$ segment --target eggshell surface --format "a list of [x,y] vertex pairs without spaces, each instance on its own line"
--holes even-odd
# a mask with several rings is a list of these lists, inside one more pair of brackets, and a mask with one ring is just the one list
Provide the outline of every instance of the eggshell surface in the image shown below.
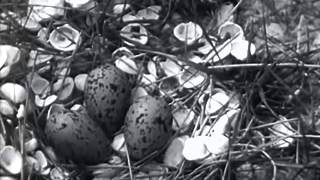
[[124,129],[124,134],[128,151],[131,157],[135,159],[140,159],[151,153],[156,150],[160,150],[168,141],[172,134],[171,123],[172,125],[172,115],[169,107],[167,103],[160,97],[145,96],[135,100],[128,110],[125,120]]
[[54,149],[58,156],[65,160],[71,160],[76,163],[93,164],[104,162],[108,158],[111,153],[110,142],[100,127],[91,119],[86,114],[73,111],[66,109],[62,105],[54,104],[50,108],[48,113],[47,122],[45,128],[45,133],[47,137],[49,143]]
[[89,115],[93,120],[97,121],[99,125],[103,128],[108,137],[112,137],[113,134],[120,129],[121,126],[123,125],[125,114],[129,106],[129,103],[131,91],[131,86],[127,75],[116,67],[112,65],[104,65],[98,67],[90,72],[88,76],[86,85],[84,93],[84,101]]

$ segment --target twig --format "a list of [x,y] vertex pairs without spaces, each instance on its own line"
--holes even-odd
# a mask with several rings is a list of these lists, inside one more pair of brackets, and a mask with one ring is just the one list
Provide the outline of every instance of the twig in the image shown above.
[[[130,177],[131,180],[134,180],[133,173],[131,167],[132,169],[131,164],[131,162],[128,150],[128,148],[126,148],[126,154],[128,166]],[[127,146],[126,143],[125,146]]]
[[320,65],[318,64],[308,64],[298,63],[300,64],[294,63],[281,63],[275,64],[271,63],[267,64],[259,63],[248,63],[244,64],[237,64],[221,65],[209,66],[208,68],[209,70],[222,69],[229,68],[227,69],[245,68],[253,68],[270,67],[284,67],[282,68],[289,67],[294,68],[298,67],[303,68],[320,68]]

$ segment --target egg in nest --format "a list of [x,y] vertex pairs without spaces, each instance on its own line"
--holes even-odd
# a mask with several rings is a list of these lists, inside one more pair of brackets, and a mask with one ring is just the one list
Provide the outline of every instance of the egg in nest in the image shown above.
[[93,120],[97,121],[99,125],[103,128],[108,137],[111,138],[114,133],[119,130],[122,125],[123,125],[125,114],[130,104],[129,103],[131,91],[131,87],[132,87],[127,74],[126,74],[114,66],[106,64],[98,67],[94,69],[89,73],[86,84],[84,94],[84,100],[88,113]]
[[44,132],[50,145],[53,147],[58,156],[62,159],[67,160],[71,160],[76,163],[93,164],[104,162],[108,159],[112,151],[109,140],[104,133],[100,127],[84,112],[76,112],[65,108],[61,105],[53,104],[50,108],[48,112],[47,120]]
[[137,159],[142,159],[142,158],[156,150],[160,150],[168,141],[172,135],[172,131],[171,127],[172,123],[172,116],[169,105],[165,101],[164,99],[160,97],[144,96],[136,99],[130,107],[126,115],[124,127],[124,134],[127,147],[129,153],[132,158]]

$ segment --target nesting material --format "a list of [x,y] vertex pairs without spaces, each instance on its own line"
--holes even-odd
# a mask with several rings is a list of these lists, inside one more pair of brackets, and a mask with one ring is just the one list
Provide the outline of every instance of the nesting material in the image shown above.
[[160,65],[162,69],[167,76],[175,76],[179,75],[182,71],[182,69],[180,65],[179,65],[175,62],[169,59],[166,59],[166,61],[160,62]]
[[38,140],[36,138],[33,131],[28,129],[25,129],[25,144],[24,148],[25,152],[34,152],[39,146]]
[[127,3],[122,3],[124,4],[117,4],[113,6],[113,13],[116,14],[121,14],[127,10],[131,7],[131,5]]
[[34,157],[30,156],[26,156],[25,160],[26,164],[26,169],[28,173],[30,173],[36,171],[36,172],[40,169],[40,165],[38,161]]
[[65,170],[61,169],[63,168],[57,167],[55,167],[51,169],[50,174],[50,178],[53,180],[62,180],[69,179],[70,177],[70,173]]
[[38,22],[43,21],[49,20],[55,17],[61,16],[64,15],[65,11],[64,6],[64,0],[40,0],[29,0],[28,6],[28,10],[31,18]]
[[205,145],[208,151],[214,156],[218,155],[227,151],[229,146],[229,138],[225,136],[222,134],[214,134],[210,137],[205,139]]
[[25,105],[24,104],[20,104],[18,109],[17,110],[16,117],[17,119],[21,119],[25,118],[26,108],[25,110]]
[[189,161],[199,161],[204,159],[205,158],[210,156],[210,153],[206,147],[205,143],[209,137],[205,136],[198,136],[194,137],[188,138],[185,140],[184,147],[182,153],[185,159]]
[[0,176],[0,180],[19,180],[17,178],[10,176]]
[[126,148],[124,134],[122,133],[120,134],[119,134],[115,136],[111,145],[112,148],[122,156],[126,156]]
[[123,57],[117,59],[115,62],[115,66],[121,70],[126,73],[135,75],[138,74],[138,67],[135,61],[129,57],[125,56],[121,56]]
[[0,164],[2,168],[3,168],[11,174],[15,175],[20,173],[22,168],[22,157],[20,153],[15,147],[11,146],[8,145],[8,146],[3,147],[0,152]]
[[244,39],[244,33],[242,27],[237,24],[236,24],[232,22],[228,21],[219,27],[218,32],[218,34],[222,40],[223,39],[227,38],[227,36],[230,36],[231,39],[236,40],[240,39]]
[[151,74],[142,74],[142,77],[140,83],[143,85],[150,86],[148,87],[152,86],[153,83],[154,85],[157,79],[156,78],[156,77]]
[[246,40],[241,39],[237,39],[239,40],[232,42],[231,47],[231,52],[230,52],[232,56],[233,56],[237,59],[242,61],[246,59],[249,55],[249,52],[251,56],[252,55],[254,54],[256,50],[255,45],[251,43]]
[[7,82],[0,86],[0,95],[10,101],[14,103],[14,104],[18,104],[24,102],[26,98],[27,94],[26,89],[22,86],[16,83]]
[[[46,72],[50,70],[50,61],[54,56],[45,51],[44,49],[38,48],[39,49],[30,51],[29,55],[29,59],[27,63],[27,66],[30,68],[34,68],[38,73],[42,73]],[[42,30],[38,31],[41,32],[41,31]],[[45,41],[46,43],[46,40]]]
[[150,60],[149,62],[148,60],[147,68],[149,73],[153,75],[155,77],[159,76],[157,74],[157,68],[155,62]]
[[133,102],[137,99],[141,97],[149,95],[148,94],[148,93],[146,89],[140,86],[133,88],[131,92],[131,102]]
[[187,138],[188,140],[188,136],[182,136],[174,139],[168,147],[164,155],[164,161],[163,159],[164,164],[168,166],[177,168],[180,163],[184,160],[184,155],[183,157],[182,152],[184,148],[184,145]]
[[46,95],[50,88],[50,82],[46,79],[42,77],[37,73],[32,73],[34,74],[29,74],[27,78],[29,79],[30,85],[31,88],[34,94],[39,95]]
[[231,44],[230,40],[228,40],[226,41],[222,44],[215,47],[215,51],[214,49],[208,54],[204,60],[206,62],[217,62],[223,59],[228,56],[231,52],[232,47]]
[[1,99],[0,102],[0,112],[2,115],[9,116],[13,116],[15,112],[14,105],[12,104],[8,101],[4,99]]
[[73,8],[75,8],[83,10],[88,10],[94,7],[95,3],[94,0],[66,0],[65,2],[69,4],[71,4],[69,5]]
[[85,88],[86,83],[88,75],[89,74],[84,73],[83,74],[79,74],[74,78],[74,82],[76,87],[78,90],[83,92]]
[[[2,68],[6,63],[8,56],[6,52],[7,51],[1,51],[0,56],[0,68]],[[0,45],[0,51],[2,49]]]
[[180,130],[188,128],[189,126],[195,118],[195,113],[191,109],[185,108],[179,108],[179,109],[174,111],[173,114],[173,122],[172,126],[173,130]]
[[0,70],[0,79],[4,78],[8,76],[11,70],[11,66],[5,66],[1,69]]
[[0,58],[0,69],[3,65],[7,66],[11,66],[19,62],[21,58],[21,52],[19,48],[9,45],[0,45],[0,50],[1,54],[3,53]]
[[[272,126],[273,127],[269,129],[272,135],[271,139],[274,141],[274,146],[280,148],[284,148],[288,147],[294,142],[294,138],[290,137],[291,136],[295,134],[295,132],[289,122],[280,122],[276,124]],[[287,119],[282,119],[285,120]]]
[[38,31],[41,27],[41,25],[36,21],[32,18],[26,16],[21,18],[18,21],[19,24],[23,27],[31,31],[35,31],[34,32]]
[[[135,44],[146,45],[148,41],[148,33],[145,27],[140,24],[136,23],[132,23],[123,27],[120,32],[120,36],[125,38],[124,41],[127,44],[131,46],[135,46]],[[127,39],[129,40],[126,40]]]
[[116,59],[121,58],[124,56],[130,58],[134,56],[134,54],[126,47],[119,47],[118,49],[114,50],[112,54],[112,58]]
[[280,40],[284,39],[285,35],[285,31],[283,27],[281,27],[283,26],[277,23],[270,23],[270,24],[266,26],[266,32],[269,37],[272,37]]
[[5,138],[3,134],[0,134],[0,151],[4,146],[5,148],[6,142]]
[[196,69],[191,67],[187,67],[187,68],[183,70],[183,72],[179,77],[180,84],[185,88],[189,89],[191,88],[195,88],[200,86],[208,79],[207,74],[197,70]]
[[187,45],[191,45],[192,44],[197,40],[202,37],[203,33],[203,31],[199,25],[193,22],[190,22],[186,23],[181,23],[176,26],[173,31],[174,36],[179,40],[186,43]]
[[230,98],[223,90],[212,95],[207,101],[206,108],[205,107],[205,112],[207,115],[214,114],[215,114],[223,107],[229,102]]
[[80,32],[68,24],[66,24],[61,26],[60,26],[55,29],[50,33],[49,40],[50,44],[56,49],[61,51],[65,51],[66,52],[75,50],[80,42],[81,41]]
[[34,156],[37,161],[39,164],[39,169],[35,169],[39,172],[40,172],[40,174],[44,175],[48,175],[50,172],[50,170],[48,162],[46,157],[42,151],[38,150],[39,151],[36,151]]
[[162,9],[161,6],[155,5],[151,6],[150,6],[144,9],[139,10],[136,15],[137,18],[139,19],[146,20],[144,19],[149,20],[158,20],[160,16],[159,13],[161,10]]
[[54,95],[49,95],[48,97],[42,98],[38,95],[35,95],[35,102],[36,106],[41,107],[46,107],[54,103],[58,98],[58,96],[53,94]]
[[230,110],[228,111],[218,118],[212,128],[213,132],[213,133],[218,134],[222,134],[227,133],[232,125],[233,124],[235,124],[235,122],[237,119],[239,112],[240,114],[240,109],[233,109],[235,110]]
[[202,53],[202,54],[206,55],[212,51],[214,51],[214,46],[215,48],[217,39],[214,37],[209,35],[209,39],[208,39],[204,37],[202,37],[199,41],[199,43],[204,43],[204,45],[198,48],[198,52]]
[[177,95],[177,91],[180,89],[180,85],[179,80],[175,77],[168,77],[170,78],[166,78],[160,82],[159,86],[160,90],[160,93],[165,96],[171,95],[172,97]]
[[73,79],[74,78],[69,77],[65,77],[67,78],[62,78],[57,80],[53,85],[53,91],[57,94],[58,98],[58,100],[62,101],[66,100],[71,97],[74,90],[75,85]]

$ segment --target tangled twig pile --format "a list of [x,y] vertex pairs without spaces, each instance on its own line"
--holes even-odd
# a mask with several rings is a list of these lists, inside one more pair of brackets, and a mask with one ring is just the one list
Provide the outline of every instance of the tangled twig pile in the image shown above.
[[167,1],[93,0],[53,0],[49,1],[31,0],[26,4],[17,0],[8,2],[1,1],[0,32],[0,179],[49,179],[53,180],[74,179],[246,179],[319,179],[319,172],[320,104],[319,78],[320,14],[313,9],[320,8],[320,1],[264,1],[242,0],[231,2],[206,0],[192,1],[171,0]]

